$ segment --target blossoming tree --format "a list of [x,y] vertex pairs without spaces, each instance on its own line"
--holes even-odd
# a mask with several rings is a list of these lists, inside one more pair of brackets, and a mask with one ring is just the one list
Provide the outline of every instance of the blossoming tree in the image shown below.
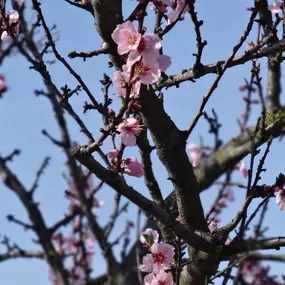
[[[285,262],[285,255],[265,252],[271,249],[282,249],[285,245],[285,235],[282,227],[278,236],[269,236],[265,230],[265,217],[270,210],[269,201],[276,200],[274,207],[285,213],[285,176],[276,168],[276,176],[271,183],[263,183],[262,179],[272,142],[284,134],[285,111],[280,102],[282,77],[281,70],[285,47],[285,2],[256,0],[243,10],[248,16],[248,22],[229,56],[210,65],[203,60],[207,42],[203,37],[203,25],[194,0],[143,0],[131,2],[133,9],[128,15],[124,11],[127,1],[115,0],[61,0],[80,12],[93,17],[96,30],[102,41],[101,48],[90,52],[70,52],[69,59],[60,52],[52,18],[45,17],[45,9],[39,0],[1,0],[0,32],[1,36],[0,65],[8,63],[16,54],[29,62],[31,72],[38,73],[43,81],[43,89],[34,90],[37,96],[42,96],[50,103],[59,131],[59,138],[43,129],[43,136],[65,156],[67,170],[63,176],[69,189],[64,192],[68,205],[64,216],[49,226],[34,195],[49,164],[50,158],[45,159],[36,173],[34,183],[29,189],[12,168],[14,161],[20,153],[18,149],[0,156],[0,173],[5,191],[11,190],[17,196],[28,215],[29,222],[10,214],[7,220],[33,232],[39,250],[29,250],[16,243],[1,230],[1,242],[0,263],[15,258],[38,258],[48,262],[50,283],[56,285],[118,285],[141,284],[151,285],[226,284],[284,284],[285,279],[274,277],[262,261]],[[244,95],[245,111],[238,120],[238,133],[225,144],[220,137],[221,124],[215,111],[208,113],[209,99],[214,96],[226,72],[246,63],[251,75],[239,89]],[[173,92],[188,81],[194,83],[208,74],[216,75],[187,129],[179,129],[175,121],[166,113],[167,99],[162,96],[166,89]],[[192,21],[190,32],[196,36],[196,51],[192,50],[194,63],[177,75],[167,74],[173,60],[165,53],[164,39],[171,33],[178,32],[180,23],[186,19]],[[96,56],[109,57],[109,74],[104,74],[101,81],[103,100],[97,97],[73,65],[74,60],[92,58],[96,63]],[[99,221],[97,209],[106,206],[97,196],[104,189],[115,194],[114,208],[106,225]],[[131,202],[146,218],[145,226],[140,225],[140,216],[129,219],[120,234],[114,239],[112,234],[120,216],[126,212]],[[202,119],[206,122],[214,139],[214,144],[193,144],[193,133]],[[62,65],[78,84],[75,88],[68,84],[61,86],[50,72],[54,61]],[[159,182],[159,174],[151,162],[156,155],[167,174],[172,191],[167,197]],[[219,226],[224,210],[233,202],[236,189],[244,194],[236,214],[225,221],[223,226]],[[96,277],[92,272],[98,253],[93,250],[98,245],[107,265],[106,272]],[[90,129],[81,112],[88,113],[95,112],[103,118],[100,127],[98,121]],[[79,140],[68,128],[70,117],[85,136],[81,144],[72,143]],[[8,79],[0,73],[0,99],[4,101],[9,92]],[[201,193],[208,189],[211,193],[212,204],[208,210],[202,202]],[[71,101],[77,93],[87,101],[78,110]],[[144,180],[147,195],[133,185],[133,179]],[[129,238],[135,224],[137,228],[137,241]],[[253,118],[254,104],[259,108],[258,116]],[[267,81],[261,79],[262,68],[266,70]],[[121,256],[114,250],[117,244],[121,245]],[[189,114],[182,113],[183,119],[189,121]],[[243,182],[235,182],[236,172]],[[253,33],[256,41],[248,40]],[[245,164],[244,157],[249,157],[249,163]],[[262,62],[267,62],[267,67],[262,67]],[[5,137],[5,127],[0,133]],[[32,12],[36,18],[29,17]]]

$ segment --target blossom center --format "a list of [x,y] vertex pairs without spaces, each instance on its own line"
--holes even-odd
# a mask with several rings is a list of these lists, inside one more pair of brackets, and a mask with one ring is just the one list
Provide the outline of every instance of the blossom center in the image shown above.
[[163,264],[165,259],[165,255],[161,253],[156,254],[154,255],[155,263],[162,264]]
[[146,76],[148,73],[150,69],[151,68],[146,65],[143,65],[142,63],[140,64],[136,67],[136,71],[137,75],[139,75]]
[[131,45],[132,46],[133,44],[134,46],[137,40],[137,36],[133,34],[128,37],[128,41],[127,41],[129,45]]

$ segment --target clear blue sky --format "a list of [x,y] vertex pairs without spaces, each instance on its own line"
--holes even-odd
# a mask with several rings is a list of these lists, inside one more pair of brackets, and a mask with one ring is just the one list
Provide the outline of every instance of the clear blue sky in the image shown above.
[[[62,153],[41,134],[41,129],[45,129],[58,138],[58,131],[50,105],[45,98],[35,98],[34,89],[43,87],[41,79],[35,71],[30,71],[29,66],[23,58],[16,56],[8,60],[0,68],[0,72],[6,74],[9,91],[5,95],[4,100],[0,100],[0,128],[1,132],[0,153],[7,154],[17,147],[22,150],[21,156],[16,158],[11,167],[28,188],[33,182],[35,173],[45,156],[51,156],[52,159],[36,193],[36,198],[48,224],[51,225],[63,215],[67,204],[63,197],[67,186],[60,174],[66,170],[64,163],[65,159]],[[204,20],[202,31],[203,38],[208,42],[203,55],[203,64],[213,63],[228,57],[234,44],[238,41],[247,24],[250,14],[245,9],[251,1],[242,0],[238,1],[221,0],[219,1],[199,0],[196,6],[199,18]],[[100,48],[101,42],[96,33],[91,15],[71,6],[63,0],[50,1],[42,0],[42,10],[50,27],[56,23],[58,33],[54,36],[58,38],[57,47],[64,57],[71,51],[86,51]],[[250,75],[250,63],[227,71],[206,108],[209,113],[214,108],[223,124],[221,135],[225,142],[239,132],[236,120],[244,110],[242,95],[237,89]],[[171,88],[164,93],[166,110],[181,129],[185,129],[192,120],[203,96],[214,79],[215,75],[209,75],[194,83],[184,82],[179,89]],[[170,55],[173,62],[167,73],[174,74],[192,66],[194,60],[192,54],[196,51],[195,35],[188,14],[183,22],[179,23],[163,41],[164,53]],[[48,268],[44,262],[28,260],[18,260],[0,263],[0,283],[8,285],[28,284],[33,285],[48,285]],[[27,220],[25,211],[13,194],[0,183],[0,235],[5,234],[25,249],[37,249],[31,241],[32,234],[13,224],[6,223],[6,214],[12,214],[17,218]],[[83,61],[77,59],[70,61],[72,65],[81,75],[98,100],[102,99],[100,80],[103,72],[111,76],[113,71],[107,68],[107,58],[102,56]],[[275,141],[267,160],[267,171],[263,175],[261,183],[272,184],[279,173],[284,171],[283,151],[282,144]],[[83,102],[88,99],[83,92],[78,96],[73,96],[71,102],[96,137],[101,123],[100,117],[93,112],[83,115],[82,110]],[[268,235],[283,235],[284,213],[280,213],[273,198],[269,206],[270,210],[266,220],[270,228]],[[50,67],[52,77],[59,87],[67,84],[71,87],[75,87],[77,83],[59,62]],[[100,193],[99,198],[105,202],[106,207],[98,210],[101,225],[108,220],[113,201],[113,190],[106,187]],[[165,196],[172,190],[165,171],[153,154],[155,173]],[[203,136],[205,144],[213,144],[213,138],[208,135],[208,125],[201,120],[188,142],[199,143],[199,136]],[[222,217],[222,224],[228,222],[234,215],[241,204],[244,196],[243,189],[233,189],[237,199]],[[74,141],[85,145],[88,140],[80,133],[76,124],[69,119],[69,127]],[[94,275],[103,273],[104,267],[99,249],[96,245],[96,254],[94,258]],[[205,212],[215,197],[215,187],[202,194]],[[147,195],[143,180],[129,178],[129,182],[137,190]],[[136,208],[131,206],[127,216],[122,218],[116,229],[115,234],[119,233],[126,219],[136,216]],[[124,0],[125,17],[138,1]],[[274,264],[273,273],[284,273],[284,265]],[[150,18],[145,23],[152,32],[153,13],[149,11]],[[266,82],[266,62],[261,60],[264,82]],[[136,148],[132,148],[127,154],[139,156]],[[237,174],[233,179],[242,183],[247,182]],[[35,13],[28,13],[28,19],[35,19]],[[119,100],[114,96],[115,108],[119,106]],[[254,107],[256,118],[260,107]],[[250,39],[254,40],[257,34],[253,32]],[[110,146],[106,145],[103,149],[108,152]],[[285,254],[285,250],[281,249],[278,254]],[[31,1],[26,0],[29,7]],[[244,52],[245,45],[240,52]]]

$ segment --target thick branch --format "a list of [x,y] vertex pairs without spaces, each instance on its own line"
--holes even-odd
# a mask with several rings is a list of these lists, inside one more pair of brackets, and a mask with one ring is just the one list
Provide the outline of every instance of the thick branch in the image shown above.
[[73,156],[90,171],[95,174],[98,178],[135,204],[143,210],[158,220],[163,224],[173,230],[176,234],[182,238],[188,243],[195,247],[205,251],[206,252],[213,252],[213,247],[207,240],[207,235],[200,232],[189,229],[180,223],[173,221],[172,220],[166,211],[157,206],[149,200],[135,190],[131,187],[127,185],[124,179],[114,173],[113,171],[105,169],[102,165],[95,160],[91,155],[82,153],[79,146],[74,146],[72,150]]
[[2,254],[0,254],[0,262],[2,262],[13,259],[22,258],[30,258],[43,259],[44,257],[44,253],[39,251],[25,250],[16,250]]
[[[212,153],[196,170],[195,168],[195,173],[199,182],[200,188],[201,191],[208,188],[214,181],[224,173],[226,169],[231,169],[244,157],[251,152],[252,145],[252,141],[251,137],[253,136],[256,127],[254,126],[231,140],[217,151]],[[266,112],[265,117],[265,129],[263,130],[260,128],[254,140],[254,146],[257,147],[265,143],[272,137],[274,138],[280,136],[284,133],[285,115],[285,109],[280,109],[274,113]]]
[[33,228],[39,239],[39,243],[41,244],[43,248],[48,262],[54,272],[59,284],[65,285],[69,285],[67,273],[64,268],[61,258],[56,251],[51,241],[51,237],[47,228],[45,222],[39,209],[36,203],[32,199],[30,194],[24,186],[6,165],[4,160],[0,156],[0,175],[2,178],[4,183],[10,190],[16,194],[21,201],[25,208],[29,216],[30,221],[33,223]]
[[[171,75],[161,81],[154,83],[152,87],[155,91],[160,90],[166,87],[176,86],[183,82],[188,81],[192,81],[196,79],[200,78],[208,74],[214,74],[218,73],[219,69],[225,64],[226,60],[221,60],[216,63],[207,65],[201,65],[198,71],[194,70],[195,69],[183,70],[179,75]],[[285,50],[285,39],[283,39],[278,42],[274,44],[259,51],[252,53],[249,51],[244,54],[244,55],[236,57],[228,64],[228,68],[244,64],[252,60],[252,59],[256,59],[268,56],[270,54],[276,54],[277,52],[281,52]]]
[[232,255],[240,253],[254,251],[259,250],[274,249],[279,250],[280,248],[285,246],[285,237],[277,237],[275,238],[270,238],[259,240],[238,240],[234,241],[228,246],[226,246],[222,254],[222,258],[228,258]]
[[[267,95],[267,108],[271,111],[280,108],[280,102],[281,84],[280,79],[281,81],[281,53],[272,53],[268,55],[268,72]],[[273,35],[269,41],[268,46],[278,43],[279,40],[277,35],[277,31],[275,30],[272,31],[273,27],[272,18],[272,13],[268,9],[268,5],[266,0],[256,0],[255,3],[257,9],[258,9],[260,17],[260,23],[263,28],[265,36],[273,32]]]

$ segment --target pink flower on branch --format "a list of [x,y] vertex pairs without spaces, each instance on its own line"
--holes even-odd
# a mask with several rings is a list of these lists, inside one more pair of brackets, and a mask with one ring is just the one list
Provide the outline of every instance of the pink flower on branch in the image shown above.
[[159,51],[162,46],[161,45],[161,39],[155,34],[149,34],[142,38],[141,39],[138,48],[134,50],[131,50],[128,56],[127,63],[128,68],[129,68],[143,57],[144,61],[149,64],[155,62],[159,55]]
[[173,11],[172,11],[167,15],[168,19],[167,23],[170,24],[171,24],[176,21],[180,14],[182,15],[186,13],[187,12],[189,8],[187,4],[186,6],[186,0],[175,0],[173,4],[172,5]]
[[[127,92],[127,87],[129,83],[130,74],[129,73],[127,70],[127,66],[125,65],[122,67],[123,71],[116,71],[114,74],[112,81],[115,88],[115,94],[120,97],[126,98]],[[140,89],[141,85],[141,82],[137,80],[135,80],[131,85],[131,89],[130,91],[129,98],[135,97],[135,98],[139,96]]]
[[117,160],[118,159],[116,159],[119,153],[119,150],[115,149],[111,150],[111,151],[107,153],[107,157],[113,165],[114,164],[115,164]]
[[142,166],[138,161],[137,158],[131,157],[132,158],[128,158],[124,160],[123,159],[122,166],[124,170],[124,174],[125,173],[130,176],[133,176],[139,178],[144,174]]
[[154,258],[152,254],[148,254],[143,257],[143,262],[139,267],[139,269],[143,272],[152,272],[153,270],[154,262]]
[[148,64],[143,60],[138,63],[135,68],[135,76],[139,79],[141,83],[146,84],[151,84],[159,80],[159,79],[161,75],[161,71],[159,68],[159,63],[156,61],[150,64]]
[[175,248],[171,245],[167,244],[154,243],[151,247],[150,250],[152,254],[154,259],[153,270],[154,273],[157,273],[164,269],[168,269],[170,266],[174,261],[174,252]]
[[0,94],[6,91],[7,88],[5,80],[5,76],[1,74],[0,75]]
[[173,278],[171,273],[170,272],[166,273],[166,272],[162,270],[157,274],[153,274],[153,277],[151,281],[151,285],[172,285],[173,283]]
[[161,55],[157,58],[158,66],[159,64],[159,69],[162,71],[166,71],[171,64],[172,62],[171,63],[171,58],[169,56],[165,55]]
[[142,127],[137,119],[133,118],[126,118],[120,125],[119,123],[117,130],[120,132],[119,137],[123,144],[127,146],[135,146],[136,144],[136,135],[137,135],[141,132],[142,128]]
[[202,148],[200,148],[194,144],[192,144],[190,143],[187,147],[188,150],[190,150],[190,159],[193,166],[194,167],[200,166],[198,165],[200,164],[203,154],[203,153],[201,149]]
[[[2,25],[5,25],[0,29],[3,30],[3,31],[1,35],[1,40],[4,42],[10,39],[11,39],[11,37],[10,33],[12,33],[15,38],[19,33],[19,13],[15,10],[11,10],[5,15],[5,19],[7,23],[3,22]],[[4,26],[8,24],[8,28],[7,26]]]
[[246,165],[244,161],[242,161],[239,166],[239,170],[238,168],[240,174],[245,178],[248,176],[248,168],[247,170]]
[[137,31],[132,22],[128,21],[126,21],[126,22],[120,25],[118,25],[111,35],[113,40],[118,46],[118,54],[122,55],[127,53],[138,48],[141,38],[141,34],[137,32]]
[[211,233],[217,230],[218,228],[218,224],[220,221],[220,219],[216,217],[215,218],[214,217],[210,223],[209,223],[208,227]]
[[270,4],[268,7],[268,10],[272,12],[273,14],[277,14],[281,11],[282,7],[282,3],[277,0],[274,0],[271,6]]
[[281,212],[285,212],[285,189],[284,191],[283,189],[279,191],[276,197],[276,201],[277,205]]
[[141,243],[145,244],[149,246],[152,246],[153,243],[157,243],[159,240],[159,235],[157,231],[150,228],[148,228],[141,234],[140,239]]

